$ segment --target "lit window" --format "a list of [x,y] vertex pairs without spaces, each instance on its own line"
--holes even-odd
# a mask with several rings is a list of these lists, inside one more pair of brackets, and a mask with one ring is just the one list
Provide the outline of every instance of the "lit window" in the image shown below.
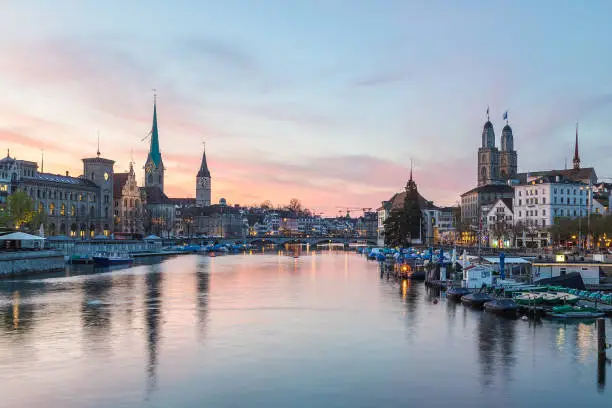
[[60,209],[60,214],[61,216],[65,216],[65,204],[62,203]]

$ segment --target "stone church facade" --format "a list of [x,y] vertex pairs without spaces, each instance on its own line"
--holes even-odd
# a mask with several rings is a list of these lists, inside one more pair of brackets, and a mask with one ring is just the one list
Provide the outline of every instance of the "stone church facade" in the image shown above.
[[517,153],[514,149],[512,128],[507,124],[503,127],[501,141],[501,151],[495,146],[495,134],[493,125],[488,119],[483,128],[482,135],[482,142],[481,146],[478,150],[478,161],[477,166],[478,172],[477,176],[479,186],[494,184],[504,184],[517,178]]

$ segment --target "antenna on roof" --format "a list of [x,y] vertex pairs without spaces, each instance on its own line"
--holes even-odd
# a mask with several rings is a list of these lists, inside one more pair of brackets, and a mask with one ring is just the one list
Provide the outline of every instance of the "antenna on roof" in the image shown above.
[[97,132],[97,157],[100,157],[100,142],[99,129]]
[[41,149],[41,172],[45,173],[44,172],[44,149]]

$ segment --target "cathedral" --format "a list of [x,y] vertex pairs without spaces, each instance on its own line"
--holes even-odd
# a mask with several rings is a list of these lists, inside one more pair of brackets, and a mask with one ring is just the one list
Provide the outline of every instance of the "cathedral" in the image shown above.
[[501,151],[495,146],[495,132],[489,117],[489,111],[487,108],[487,118],[482,131],[482,139],[481,146],[478,150],[477,169],[477,186],[461,195],[461,218],[463,222],[477,229],[481,221],[481,206],[493,204],[499,199],[514,199],[514,191],[510,184],[518,179],[517,166],[517,153],[514,148],[513,132],[507,121],[507,112],[503,115],[507,123],[502,130],[501,141]]
[[[512,130],[506,120],[506,124],[502,130],[501,143],[501,152],[495,145],[495,134],[494,129],[489,117],[487,109],[487,121],[483,127],[482,136],[482,144],[478,151],[478,186],[494,184],[505,184],[510,180],[516,179],[517,175],[517,153],[514,149],[513,136]],[[505,114],[506,119],[508,114]]]
[[150,140],[149,151],[144,166],[144,186],[142,190],[143,201],[146,205],[149,215],[143,224],[144,230],[157,233],[158,235],[169,234],[175,230],[181,214],[181,208],[211,206],[211,174],[208,168],[205,149],[203,153],[200,167],[196,176],[195,185],[196,198],[169,198],[164,191],[165,181],[165,171],[160,146],[158,125],[157,104],[155,98],[154,102],[152,127],[149,134]]

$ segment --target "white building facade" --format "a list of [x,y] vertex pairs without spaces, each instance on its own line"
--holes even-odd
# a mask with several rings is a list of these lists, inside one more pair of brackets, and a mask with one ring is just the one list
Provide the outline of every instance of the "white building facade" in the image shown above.
[[593,191],[589,184],[562,178],[562,176],[542,177],[525,184],[515,185],[514,212],[515,221],[529,227],[544,228],[551,226],[556,218],[570,218],[583,217],[593,213]]
[[498,199],[494,204],[487,206],[487,210],[484,219],[484,223],[486,228],[489,246],[500,248],[514,246],[514,233],[513,228],[514,222],[513,203],[513,199]]

